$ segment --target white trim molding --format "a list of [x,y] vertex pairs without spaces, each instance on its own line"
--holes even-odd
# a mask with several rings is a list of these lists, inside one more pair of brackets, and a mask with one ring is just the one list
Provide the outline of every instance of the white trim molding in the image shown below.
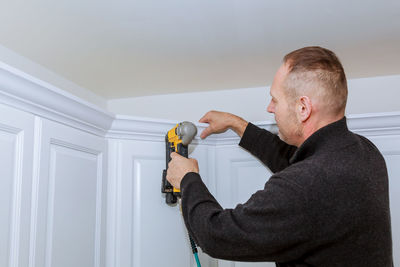
[[[120,139],[136,140],[155,141],[164,142],[167,131],[176,125],[178,121],[130,116],[120,115],[116,115],[110,129],[106,135],[107,138]],[[237,139],[233,132],[231,133],[226,133],[222,135],[215,135],[201,141],[200,134],[207,126],[207,124],[201,123],[195,123],[198,129],[198,132],[193,142],[195,144],[214,144],[224,139]]]
[[2,103],[33,114],[65,124],[103,137],[109,129],[114,118],[113,114],[103,110],[94,105],[53,86],[4,64],[0,64],[0,103]]
[[[158,141],[163,142],[167,131],[173,127],[178,122],[167,120],[120,115],[116,115],[115,119],[110,129],[107,134],[107,137],[117,139],[124,139],[143,140]],[[348,129],[360,135],[369,136],[373,136],[400,135],[400,112],[389,112],[387,113],[375,113],[351,115],[347,116]],[[194,144],[217,145],[233,145],[239,143],[239,137],[233,131],[229,130],[224,133],[210,136],[203,140],[200,138],[200,134],[207,126],[207,124],[201,123],[195,123],[198,129],[198,132],[193,142]],[[273,133],[277,134],[277,126],[275,122],[267,121],[262,122],[252,122],[256,125]]]
[[386,112],[384,113],[371,113],[365,114],[349,115],[347,118],[348,126],[350,130],[361,135],[370,136],[400,135],[400,112]]

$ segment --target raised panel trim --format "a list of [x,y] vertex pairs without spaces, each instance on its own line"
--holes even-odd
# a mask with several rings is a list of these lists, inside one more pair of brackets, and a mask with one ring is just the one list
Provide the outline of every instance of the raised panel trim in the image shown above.
[[110,140],[108,148],[109,148],[108,153],[113,156],[108,157],[108,178],[107,193],[108,197],[107,210],[108,217],[107,221],[107,233],[106,266],[112,267],[116,266],[120,266],[118,259],[121,259],[119,254],[121,250],[120,245],[118,238],[120,233],[119,220],[117,219],[121,217],[121,192],[120,190],[122,181],[121,152],[121,146],[120,142],[116,143]]
[[41,157],[42,135],[42,126],[43,122],[41,118],[35,116],[34,141],[33,169],[32,184],[31,209],[30,238],[29,267],[35,267],[37,236],[37,226],[39,194],[39,185],[40,175]]
[[102,178],[103,174],[102,170],[103,154],[101,151],[94,150],[89,148],[66,142],[62,140],[51,138],[50,141],[50,161],[49,181],[48,196],[47,217],[46,246],[45,253],[46,257],[45,264],[46,267],[51,267],[52,245],[52,235],[54,211],[55,181],[56,151],[57,147],[95,156],[96,156],[97,169],[96,171],[97,175],[96,180],[96,216],[95,229],[94,252],[94,266],[100,267],[101,250],[100,252],[101,233],[102,193]]
[[53,244],[52,245],[53,235],[53,226],[54,208],[55,186],[55,173],[56,169],[55,169],[57,157],[55,148],[51,147],[50,150],[50,162],[49,166],[50,168],[49,172],[48,187],[47,195],[48,195],[47,205],[46,220],[46,233],[45,256],[45,267],[51,267],[51,260]]
[[14,127],[12,127],[12,126],[0,123],[0,131],[1,131],[12,134],[17,134],[21,132],[22,131],[24,130]]
[[96,193],[96,215],[95,234],[95,238],[94,243],[95,241],[94,262],[94,266],[99,267],[100,267],[101,263],[101,241],[102,219],[102,212],[103,212],[102,208],[103,206],[102,197],[105,192],[103,192],[103,154],[102,152],[97,154],[97,169],[96,186],[97,184]]
[[[47,194],[48,194],[48,202],[44,204],[45,212],[46,216],[45,247],[44,253],[45,265],[47,267],[51,266],[52,234],[52,224],[54,199],[55,171],[54,167],[56,158],[55,153],[56,148],[66,149],[94,156],[96,157],[96,214],[94,248],[94,267],[101,267],[101,248],[102,206],[103,184],[103,152],[55,138],[51,138],[47,140],[50,149],[49,153],[49,170]],[[29,267],[36,267],[36,252],[38,228],[37,227],[39,203],[39,186],[41,167],[43,132],[43,119],[39,117],[35,117],[34,141],[34,156],[33,161],[34,163],[32,189],[31,214],[30,243],[29,262]]]
[[58,146],[85,153],[90,154],[97,156],[103,153],[100,151],[95,150],[82,146],[70,143],[59,139],[53,138],[50,139],[50,144],[53,145]]
[[233,201],[232,200],[239,195],[239,190],[238,186],[239,182],[238,169],[242,167],[254,167],[259,166],[259,162],[257,160],[253,159],[245,158],[247,159],[231,159],[230,162],[232,177],[232,181],[231,186],[232,184],[231,191],[231,198],[230,203],[231,201],[231,205],[233,205]]
[[13,180],[12,192],[11,209],[10,223],[9,230],[10,228],[9,245],[9,266],[18,266],[19,260],[20,236],[21,204],[22,183],[23,169],[23,160],[24,134],[24,130],[1,124],[0,125],[0,130],[10,134],[15,135],[15,142],[14,149],[15,153],[14,158],[13,175],[14,173]]
[[133,226],[132,237],[133,235],[132,248],[132,256],[131,263],[133,263],[132,267],[140,266],[141,260],[141,254],[138,250],[140,249],[141,235],[141,227],[140,218],[142,202],[141,201],[142,192],[140,191],[141,185],[140,172],[141,174],[141,160],[163,160],[163,157],[155,156],[141,156],[133,155],[132,158],[132,172],[134,180],[132,184],[133,202],[133,211],[132,215],[133,217],[132,222]]

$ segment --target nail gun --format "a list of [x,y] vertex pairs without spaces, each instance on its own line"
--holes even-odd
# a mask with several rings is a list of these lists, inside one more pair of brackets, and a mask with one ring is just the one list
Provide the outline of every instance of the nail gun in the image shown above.
[[181,196],[180,194],[180,190],[175,188],[167,181],[166,176],[168,165],[171,159],[170,155],[172,152],[176,152],[182,156],[188,158],[188,146],[191,142],[197,133],[197,128],[194,124],[190,122],[185,121],[178,124],[167,133],[165,138],[166,150],[166,168],[163,172],[161,193],[166,193],[166,204],[174,204],[177,202],[177,198]]

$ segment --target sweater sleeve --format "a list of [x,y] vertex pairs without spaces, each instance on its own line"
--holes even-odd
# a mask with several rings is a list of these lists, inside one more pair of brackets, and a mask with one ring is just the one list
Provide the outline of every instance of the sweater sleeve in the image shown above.
[[223,209],[208,190],[197,173],[187,173],[181,182],[182,202],[182,209],[185,223],[189,232],[204,252],[215,258],[238,261],[279,261],[284,262],[299,258],[306,250],[311,230],[307,227],[304,195],[302,190],[299,186],[279,177],[272,176],[263,190],[257,191],[246,203],[237,205],[234,209]]
[[253,155],[262,161],[273,173],[281,171],[289,165],[289,160],[296,150],[297,148],[294,146],[289,145],[281,140],[278,136],[273,134],[266,130],[260,128],[250,123],[249,123],[245,130],[240,142],[239,145],[248,151]]

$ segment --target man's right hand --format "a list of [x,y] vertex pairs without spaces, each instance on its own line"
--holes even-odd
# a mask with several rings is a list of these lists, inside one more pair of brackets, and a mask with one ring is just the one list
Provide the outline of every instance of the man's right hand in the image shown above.
[[230,113],[225,112],[213,111],[209,111],[198,121],[202,123],[207,123],[210,125],[201,133],[200,137],[203,139],[212,134],[225,132],[228,128],[234,130],[241,138],[248,124],[248,122],[241,118],[237,116]]

